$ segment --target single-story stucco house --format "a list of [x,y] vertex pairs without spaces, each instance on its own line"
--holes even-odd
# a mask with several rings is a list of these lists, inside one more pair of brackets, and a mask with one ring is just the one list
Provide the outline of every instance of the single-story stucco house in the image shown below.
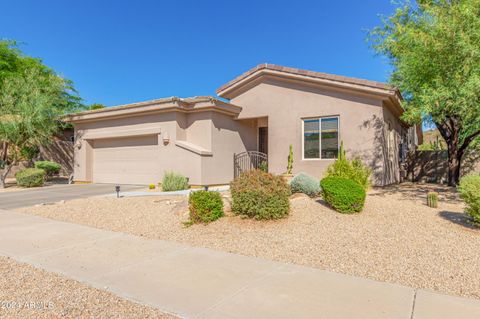
[[268,160],[268,171],[279,174],[286,172],[289,145],[293,146],[294,158],[293,173],[304,172],[320,178],[337,156],[341,141],[350,156],[358,156],[373,169],[372,182],[378,186],[399,182],[401,177],[401,162],[407,151],[421,143],[421,129],[407,125],[400,118],[402,111],[400,91],[383,83],[266,64],[261,64],[222,86],[216,91],[219,97],[166,98],[73,114],[66,118],[75,125],[74,180],[78,182],[143,184],[158,183],[166,171],[176,171],[188,177],[191,185],[213,185],[229,183],[234,177],[235,167],[259,166],[259,159]]

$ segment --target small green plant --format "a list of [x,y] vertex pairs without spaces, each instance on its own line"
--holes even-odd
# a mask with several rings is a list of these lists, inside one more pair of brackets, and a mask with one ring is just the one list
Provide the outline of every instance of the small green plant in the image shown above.
[[155,184],[149,184],[149,189],[152,190],[156,188]]
[[474,223],[480,224],[480,175],[469,175],[462,178],[458,187],[460,194],[461,198],[465,201],[466,205],[466,212],[472,219]]
[[1,159],[0,160],[0,169],[4,169],[6,162]]
[[445,146],[443,139],[442,139],[438,136],[436,136],[436,140],[434,141],[425,142],[422,144],[418,146],[418,150],[425,151],[436,151],[445,150],[446,147]]
[[432,208],[437,208],[438,206],[438,193],[436,192],[428,192],[427,195],[427,205]]
[[278,176],[258,170],[252,170],[242,174],[230,184],[230,189],[232,196],[232,210],[235,214],[242,215],[259,220],[270,219],[277,219],[285,217],[288,215],[290,208],[289,196],[292,194],[289,186],[280,175]]
[[327,169],[326,177],[340,177],[350,179],[356,182],[366,191],[370,185],[370,181],[371,169],[366,166],[362,162],[359,158],[355,158],[352,160],[348,160],[343,146],[343,142],[341,142],[338,158],[335,162],[330,165]]
[[50,177],[55,175],[59,173],[61,168],[61,165],[55,162],[49,161],[39,161],[35,162],[35,168],[44,170],[47,177]]
[[102,104],[98,103],[93,103],[95,104],[91,104],[88,108],[90,110],[98,110],[103,109],[106,107]]
[[224,215],[223,208],[223,202],[220,193],[211,191],[199,190],[190,193],[189,198],[189,205],[190,221],[193,223],[208,223],[214,221],[218,219]]
[[16,173],[15,176],[17,184],[18,185],[24,187],[39,187],[44,185],[45,176],[45,172],[43,169],[31,168],[27,168]]
[[364,206],[366,195],[365,191],[356,181],[341,177],[325,177],[321,182],[322,195],[325,201],[334,209],[342,213],[352,213],[361,212]]
[[175,191],[188,189],[188,181],[187,177],[186,177],[181,174],[173,172],[166,172],[164,175],[162,182],[162,190],[165,191]]
[[29,161],[31,161],[38,155],[40,151],[39,147],[35,146],[24,146],[20,151],[20,155],[25,159]]
[[293,166],[294,157],[293,152],[293,147],[290,143],[289,150],[288,160],[287,167],[287,174],[291,175],[292,174]]
[[259,165],[258,169],[264,171],[264,172],[268,172],[268,163],[266,161],[262,161]]
[[291,186],[292,193],[302,193],[307,195],[311,197],[315,197],[320,193],[320,189],[319,180],[305,173],[300,173],[294,177],[290,183],[290,188]]

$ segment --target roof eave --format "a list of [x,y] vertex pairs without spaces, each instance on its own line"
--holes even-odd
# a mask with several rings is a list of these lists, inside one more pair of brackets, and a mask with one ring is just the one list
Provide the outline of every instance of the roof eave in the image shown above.
[[311,77],[299,74],[294,74],[263,68],[265,69],[260,69],[239,80],[232,84],[218,90],[217,91],[218,95],[224,98],[231,99],[237,96],[243,87],[247,86],[250,83],[264,77],[269,76],[281,79],[294,80],[326,86],[357,91],[370,94],[379,95],[386,97],[393,95],[398,95],[399,99],[401,99],[400,93],[397,89],[393,88],[386,89],[377,87],[370,86],[365,84],[358,84],[329,79],[326,79]]
[[232,116],[238,116],[242,109],[241,107],[221,101],[212,97],[204,97],[183,99],[172,97],[174,98],[168,98],[130,104],[98,110],[77,113],[64,116],[61,120],[71,123],[77,123],[126,117],[160,113],[175,112],[187,113],[194,112],[212,111],[221,113]]

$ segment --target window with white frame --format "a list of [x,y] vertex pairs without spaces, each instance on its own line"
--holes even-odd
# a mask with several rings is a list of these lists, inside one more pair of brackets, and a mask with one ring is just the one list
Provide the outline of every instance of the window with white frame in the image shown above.
[[311,118],[303,120],[303,159],[334,159],[338,157],[339,143],[339,117],[323,117],[321,118]]

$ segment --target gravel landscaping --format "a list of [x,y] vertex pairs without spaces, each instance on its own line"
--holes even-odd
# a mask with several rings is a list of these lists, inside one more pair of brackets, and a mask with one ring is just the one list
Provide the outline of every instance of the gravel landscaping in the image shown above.
[[148,307],[122,299],[111,293],[90,287],[82,283],[20,263],[6,257],[0,257],[0,306],[0,318],[7,318],[129,318],[166,318],[173,319],[177,317],[165,314],[154,308]]
[[[463,205],[454,190],[441,186],[407,184],[388,188],[370,190],[363,213],[344,216],[331,210],[319,199],[312,199],[299,195],[292,196],[292,212],[288,218],[276,221],[257,221],[229,215],[208,225],[194,225],[187,228],[181,223],[188,219],[187,199],[183,196],[169,197],[93,198],[68,201],[62,204],[24,208],[19,211],[71,222],[148,237],[182,242],[187,244],[305,265],[327,270],[420,288],[426,288],[449,294],[480,298],[480,229],[469,224],[463,212]],[[439,209],[426,207],[426,193],[430,190],[440,191]]]

